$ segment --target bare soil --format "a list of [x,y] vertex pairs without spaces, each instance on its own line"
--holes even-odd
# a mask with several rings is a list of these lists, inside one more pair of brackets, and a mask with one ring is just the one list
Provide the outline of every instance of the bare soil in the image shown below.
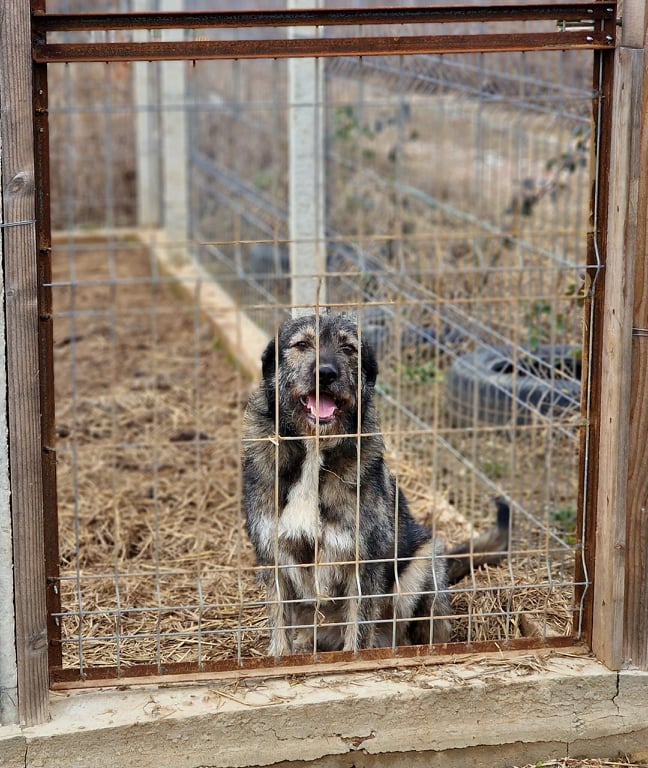
[[511,768],[617,768],[622,766],[626,768],[643,768],[647,764],[643,762],[639,763],[631,762],[627,759],[621,758],[606,760],[595,759],[591,760],[581,760],[565,758],[566,759],[544,761],[520,767],[516,766]]

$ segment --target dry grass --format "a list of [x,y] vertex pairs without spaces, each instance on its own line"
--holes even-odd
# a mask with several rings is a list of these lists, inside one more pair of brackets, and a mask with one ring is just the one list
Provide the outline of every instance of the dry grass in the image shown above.
[[[218,348],[211,326],[167,284],[153,285],[147,255],[140,249],[125,249],[114,255],[112,266],[106,251],[80,250],[75,257],[76,279],[81,285],[75,289],[56,289],[55,355],[59,444],[59,502],[62,599],[66,612],[84,611],[82,623],[73,615],[63,620],[63,637],[83,636],[83,661],[87,665],[146,662],[229,656],[235,643],[230,635],[224,644],[208,633],[239,627],[241,604],[259,602],[253,574],[243,573],[239,584],[239,567],[252,567],[252,554],[239,517],[239,419],[250,385]],[[116,288],[86,282],[106,279],[111,268],[118,279],[135,280]],[[67,663],[78,665],[77,647],[65,644]],[[256,636],[243,638],[245,655],[254,654]],[[67,267],[62,257],[56,261],[57,279],[62,279]],[[60,315],[73,308],[75,323]],[[158,641],[156,634],[177,636]],[[244,624],[253,626],[255,621],[246,616]],[[228,650],[212,652],[214,644]]]

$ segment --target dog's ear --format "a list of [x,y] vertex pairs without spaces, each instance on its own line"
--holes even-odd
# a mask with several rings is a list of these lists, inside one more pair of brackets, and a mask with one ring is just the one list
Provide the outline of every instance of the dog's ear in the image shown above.
[[366,385],[370,386],[374,386],[378,375],[378,365],[377,358],[372,346],[367,342],[363,341],[361,347],[361,365],[365,380]]
[[262,372],[263,380],[267,382],[274,377],[276,366],[276,345],[274,337],[266,347],[262,355]]

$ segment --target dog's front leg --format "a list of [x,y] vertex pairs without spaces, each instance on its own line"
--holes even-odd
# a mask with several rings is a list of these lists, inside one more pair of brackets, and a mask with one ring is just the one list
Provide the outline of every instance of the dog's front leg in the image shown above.
[[375,592],[372,588],[372,575],[366,567],[354,572],[349,580],[347,592],[346,625],[344,631],[344,641],[343,650],[356,652],[361,649],[374,647],[375,642],[375,622],[378,617],[378,607],[374,596]]
[[273,572],[267,572],[264,578],[266,593],[268,617],[271,634],[268,654],[277,657],[290,654],[292,650],[292,646],[287,628],[286,589],[282,589],[280,574]]
[[374,647],[375,642],[375,621],[377,616],[373,606],[375,601],[370,598],[363,598],[354,596],[349,599],[347,619],[348,623],[345,628],[343,650],[356,652],[361,649]]

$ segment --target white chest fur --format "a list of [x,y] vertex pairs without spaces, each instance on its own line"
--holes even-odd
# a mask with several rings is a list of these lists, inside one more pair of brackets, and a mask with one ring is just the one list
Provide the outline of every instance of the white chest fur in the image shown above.
[[290,539],[305,539],[313,543],[318,537],[319,515],[319,477],[322,464],[321,456],[314,442],[309,441],[302,467],[301,476],[289,491],[286,504],[279,519],[279,536]]

